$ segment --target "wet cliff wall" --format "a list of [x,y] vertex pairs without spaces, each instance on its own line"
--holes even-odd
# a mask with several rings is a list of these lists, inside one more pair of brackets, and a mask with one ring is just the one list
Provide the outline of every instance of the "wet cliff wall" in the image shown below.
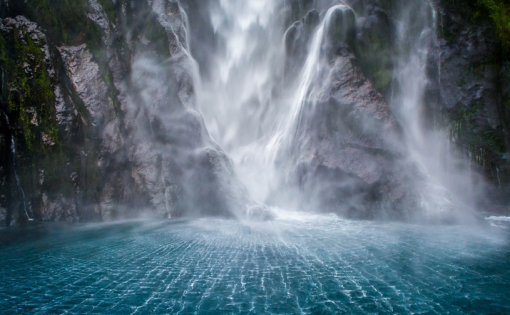
[[[510,137],[509,133],[510,45],[510,5],[505,1],[494,0],[468,1],[446,0],[431,0],[435,33],[434,40],[430,45],[426,67],[428,80],[423,104],[422,123],[425,129],[441,131],[446,137],[437,141],[445,141],[446,148],[454,156],[468,162],[449,166],[453,168],[468,169],[477,175],[473,179],[482,191],[479,208],[507,214],[510,192]],[[409,2],[398,0],[349,0],[341,1],[319,0],[315,1],[291,1],[294,15],[304,17],[309,10],[316,9],[322,16],[325,9],[333,4],[346,3],[355,11],[358,21],[356,42],[354,47],[357,63],[378,92],[390,103],[393,96],[401,91],[394,75],[400,57],[396,41],[399,34],[399,19],[403,9]],[[414,37],[423,36],[419,17],[420,9],[416,8],[416,20]]]
[[34,221],[66,221],[70,222],[103,221],[147,215],[158,217],[194,216],[203,214],[229,216],[250,204],[246,190],[237,182],[230,160],[210,138],[196,109],[195,86],[198,70],[188,48],[188,17],[177,1],[113,1],[109,0],[49,1],[30,1],[2,0],[0,4],[0,66],[1,70],[0,139],[0,225],[7,225]]
[[[196,79],[210,76],[210,50],[221,50],[223,43],[215,31],[207,13],[218,1],[175,0],[131,1],[116,0],[38,1],[0,0],[0,224],[9,225],[30,221],[104,221],[138,216],[142,213],[158,217],[170,217],[208,215],[237,216],[246,208],[261,207],[251,201],[246,190],[238,181],[229,158],[210,138],[196,103]],[[468,161],[467,167],[482,175],[480,182],[488,196],[484,205],[493,211],[505,211],[510,194],[509,81],[508,44],[502,17],[494,14],[494,7],[478,1],[467,3],[451,0],[433,0],[436,39],[430,48],[427,66],[428,81],[424,105],[423,125],[445,131],[449,150]],[[391,95],[399,89],[394,80],[397,29],[396,20],[402,0],[345,0],[357,18],[355,41],[338,39],[340,49],[334,53],[336,80],[362,87],[353,98],[354,108],[382,108],[393,135],[401,132],[389,106]],[[369,209],[381,207],[382,202],[395,212],[394,219],[416,205],[416,197],[402,192],[413,175],[399,173],[400,163],[392,158],[404,154],[379,143],[380,131],[363,140],[369,147],[349,147],[372,162],[380,159],[380,180],[365,180],[367,170],[354,171],[360,191],[352,195],[351,184],[330,192],[331,200],[320,204],[328,209],[331,202],[345,204],[345,196],[356,196],[355,207],[339,212],[357,218],[377,218]],[[303,63],[311,35],[329,7],[345,2],[333,0],[285,0],[279,5],[282,27],[296,29],[286,62],[287,71]],[[310,184],[303,183],[303,194],[325,196],[312,189],[316,182],[332,181],[331,187],[353,172],[351,166],[339,162],[339,154],[327,153],[337,173],[313,166],[317,159],[308,161],[314,170],[300,168],[297,173],[315,174]],[[329,102],[316,116],[335,126],[345,118],[343,112],[327,112],[339,104]],[[357,131],[344,124],[342,134]],[[334,128],[325,131],[327,135],[341,134]],[[314,134],[304,134],[310,144]],[[382,154],[381,147],[392,152]]]

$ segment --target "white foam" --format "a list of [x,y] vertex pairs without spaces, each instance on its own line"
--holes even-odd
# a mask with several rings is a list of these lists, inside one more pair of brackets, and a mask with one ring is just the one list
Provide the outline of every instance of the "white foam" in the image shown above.
[[510,222],[510,217],[506,216],[492,216],[485,218],[486,220],[493,221],[497,221]]

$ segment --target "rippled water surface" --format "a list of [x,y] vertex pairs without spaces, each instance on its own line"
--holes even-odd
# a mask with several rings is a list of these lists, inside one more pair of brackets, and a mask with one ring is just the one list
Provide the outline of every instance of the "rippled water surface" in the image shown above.
[[254,224],[215,219],[202,219],[194,221],[134,222],[74,227],[48,226],[0,230],[0,314],[45,314],[49,313],[94,314],[207,314],[227,313],[252,314],[500,314],[510,313],[510,234],[505,221],[480,228],[449,226],[434,227],[399,224],[345,221],[334,216],[293,215],[288,213],[274,222]]

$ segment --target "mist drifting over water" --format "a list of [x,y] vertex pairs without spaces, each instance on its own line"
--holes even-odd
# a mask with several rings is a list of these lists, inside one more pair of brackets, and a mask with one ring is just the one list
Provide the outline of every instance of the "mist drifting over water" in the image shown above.
[[[0,287],[1,313],[44,313],[49,312],[126,314],[163,314],[174,313],[189,314],[215,312],[239,314],[261,313],[274,314],[346,314],[359,313],[402,314],[427,312],[434,314],[475,312],[479,314],[504,313],[509,311],[508,238],[508,230],[475,229],[469,230],[462,226],[431,226],[344,220],[337,216],[278,211],[278,218],[270,222],[253,222],[246,224],[237,221],[207,218],[189,221],[130,222],[72,227],[46,225],[10,233],[10,241],[6,242],[5,233],[0,233],[0,272],[4,285]],[[13,241],[21,232],[23,237]]]

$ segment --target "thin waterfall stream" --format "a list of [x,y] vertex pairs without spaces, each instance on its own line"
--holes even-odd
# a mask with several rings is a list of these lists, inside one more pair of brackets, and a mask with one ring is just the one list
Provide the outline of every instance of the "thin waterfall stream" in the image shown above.
[[[23,209],[26,216],[26,219],[30,221],[34,221],[33,220],[28,214],[27,208],[26,205],[26,200],[25,193],[22,187],[21,183],[16,167],[16,145],[15,140],[13,135],[11,138],[11,144],[12,162],[12,166],[15,177],[17,187],[21,195],[22,199]],[[8,116],[4,114],[4,115],[7,125],[10,126],[10,124]]]

